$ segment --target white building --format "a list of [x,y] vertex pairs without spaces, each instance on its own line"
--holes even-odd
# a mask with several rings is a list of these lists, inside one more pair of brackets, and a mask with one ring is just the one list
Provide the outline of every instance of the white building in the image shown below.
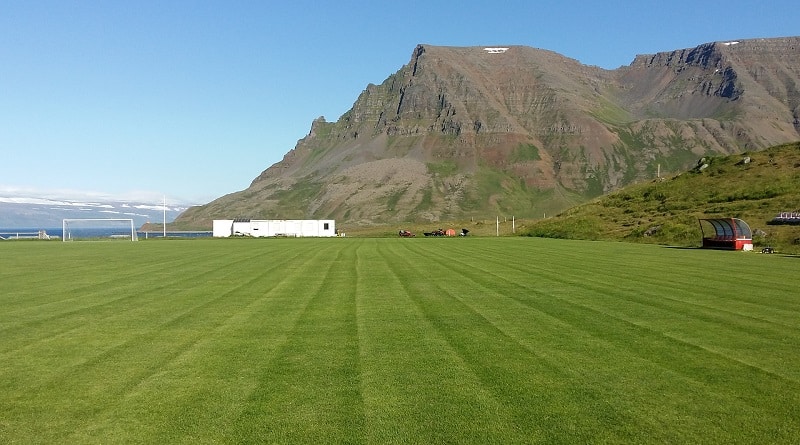
[[336,237],[335,220],[266,220],[233,219],[229,220],[213,220],[213,237],[243,236],[260,237]]

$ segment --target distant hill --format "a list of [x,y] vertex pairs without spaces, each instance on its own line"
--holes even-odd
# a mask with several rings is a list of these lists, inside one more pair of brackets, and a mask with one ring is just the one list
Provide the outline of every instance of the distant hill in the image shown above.
[[631,65],[612,70],[588,66],[550,51],[514,45],[505,50],[489,51],[483,47],[444,47],[419,44],[409,62],[380,85],[367,85],[350,110],[333,123],[320,118],[311,123],[311,130],[282,160],[266,169],[247,188],[186,211],[175,223],[181,227],[208,228],[213,218],[331,218],[354,226],[407,221],[436,221],[498,214],[534,217],[558,212],[641,180],[689,169],[700,157],[756,151],[778,144],[800,140],[800,37],[708,43],[692,48],[635,57]]
[[[0,229],[52,229],[62,227],[62,219],[75,218],[118,218],[133,219],[135,226],[139,227],[148,222],[161,223],[164,218],[164,210],[162,206],[146,203],[129,201],[49,199],[24,197],[0,197]],[[166,210],[167,222],[173,221],[182,212],[186,210],[185,206],[169,205]]]
[[555,217],[541,220],[529,225],[526,233],[531,236],[597,240],[614,240],[655,243],[682,246],[700,246],[701,234],[698,219],[709,217],[736,217],[745,220],[754,232],[754,241],[757,246],[772,246],[784,253],[800,253],[800,226],[769,224],[780,212],[800,212],[800,142],[773,147],[762,151],[704,157],[693,169],[687,172],[633,185],[570,209]]

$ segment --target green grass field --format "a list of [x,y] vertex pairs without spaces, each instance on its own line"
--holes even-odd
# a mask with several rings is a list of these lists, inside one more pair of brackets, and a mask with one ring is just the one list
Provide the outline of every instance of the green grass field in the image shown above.
[[603,242],[478,237],[449,239],[287,239],[155,240],[135,242],[2,242],[0,248],[0,436],[1,443],[568,443],[798,443],[800,439],[800,257]]

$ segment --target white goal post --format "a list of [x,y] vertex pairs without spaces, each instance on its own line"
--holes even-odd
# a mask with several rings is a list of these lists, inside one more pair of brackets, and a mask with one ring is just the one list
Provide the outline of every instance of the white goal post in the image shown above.
[[87,240],[124,240],[137,241],[138,238],[133,219],[117,218],[92,218],[82,219],[79,218],[75,219],[62,219],[62,241]]

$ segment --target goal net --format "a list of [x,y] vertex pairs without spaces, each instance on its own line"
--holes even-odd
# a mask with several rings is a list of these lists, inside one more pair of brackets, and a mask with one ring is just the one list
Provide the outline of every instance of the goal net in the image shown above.
[[133,219],[63,219],[62,224],[62,241],[89,240],[120,240],[137,241],[138,239]]

